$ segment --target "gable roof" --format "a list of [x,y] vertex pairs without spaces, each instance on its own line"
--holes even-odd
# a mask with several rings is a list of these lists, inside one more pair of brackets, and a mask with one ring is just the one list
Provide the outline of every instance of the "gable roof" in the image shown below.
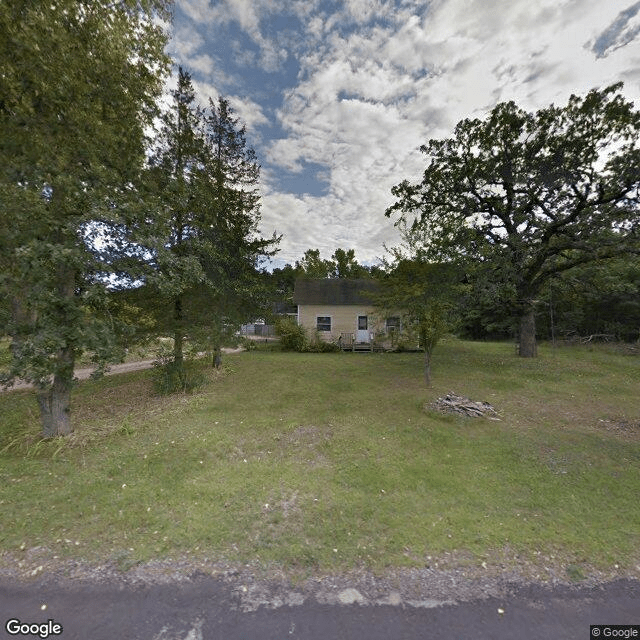
[[322,279],[314,279],[298,278],[295,283],[293,298],[294,303],[299,305],[310,304],[343,305],[373,305],[370,294],[378,291],[378,283],[371,279],[344,279],[340,278]]

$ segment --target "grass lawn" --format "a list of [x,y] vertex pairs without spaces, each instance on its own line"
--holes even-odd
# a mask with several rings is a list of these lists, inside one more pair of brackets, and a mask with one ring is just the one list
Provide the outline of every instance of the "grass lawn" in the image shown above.
[[[433,366],[434,388],[423,388],[422,354],[295,354],[255,351],[226,357],[223,372],[210,371],[207,385],[194,394],[160,398],[152,394],[149,370],[80,383],[74,394],[75,434],[65,441],[38,441],[37,407],[31,391],[0,393],[0,504],[3,514],[0,532],[0,553],[12,561],[31,547],[46,547],[55,557],[117,562],[126,567],[152,558],[207,557],[303,572],[336,572],[361,567],[377,571],[390,567],[462,564],[495,566],[526,565],[542,578],[552,564],[579,578],[593,569],[640,576],[640,359],[605,348],[540,348],[539,359],[517,359],[510,344],[463,342],[451,339],[436,347]],[[502,420],[471,419],[440,414],[423,406],[449,391],[494,404]]]

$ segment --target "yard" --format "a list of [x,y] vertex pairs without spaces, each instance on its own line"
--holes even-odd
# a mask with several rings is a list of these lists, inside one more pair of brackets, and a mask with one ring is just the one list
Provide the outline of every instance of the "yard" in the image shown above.
[[[509,344],[463,342],[451,339],[438,346],[433,359],[434,389],[423,389],[422,354],[294,354],[260,350],[227,356],[222,371],[209,370],[209,383],[195,394],[161,398],[152,395],[149,370],[80,383],[74,395],[75,434],[65,441],[38,441],[37,406],[30,390],[0,394],[0,502],[3,514],[0,532],[0,564],[29,566],[30,551],[62,563],[70,558],[127,568],[150,559],[202,559],[280,569],[299,575],[363,568],[379,572],[391,567],[457,566],[489,571],[513,570],[543,580],[553,576],[578,580],[593,573],[640,576],[640,358],[605,347],[541,347],[538,359],[517,359]],[[443,415],[424,406],[449,391],[492,403],[499,413],[500,421]]]

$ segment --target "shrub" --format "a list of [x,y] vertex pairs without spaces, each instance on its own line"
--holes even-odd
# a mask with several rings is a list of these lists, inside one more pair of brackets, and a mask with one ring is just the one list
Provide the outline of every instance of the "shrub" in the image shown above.
[[285,351],[304,351],[307,343],[307,339],[306,332],[303,326],[299,325],[293,318],[287,317],[277,318],[275,325],[276,333],[280,338],[281,348]]
[[237,344],[245,350],[250,351],[257,350],[258,346],[256,341],[250,339],[244,336],[241,336]]
[[201,370],[200,365],[190,357],[186,357],[181,364],[175,363],[171,348],[163,345],[157,353],[157,357],[153,364],[153,383],[156,394],[167,395],[178,392],[189,392],[203,385],[206,381],[206,377]]
[[154,388],[157,394],[162,395],[167,395],[178,392],[189,392],[202,386],[205,382],[206,378],[198,365],[194,361],[184,360],[181,367],[174,361],[163,363],[156,361],[153,365],[154,369],[153,376]]
[[334,342],[324,341],[316,331],[316,333],[313,341],[307,344],[304,350],[308,352],[327,353],[333,352],[337,352],[341,351],[339,345]]

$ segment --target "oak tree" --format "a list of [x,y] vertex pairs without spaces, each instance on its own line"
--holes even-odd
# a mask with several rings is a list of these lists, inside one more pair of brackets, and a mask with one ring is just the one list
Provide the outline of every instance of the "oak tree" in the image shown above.
[[640,113],[623,96],[621,83],[580,96],[572,96],[564,107],[552,105],[532,113],[522,110],[512,102],[498,104],[485,119],[466,119],[457,124],[453,136],[443,140],[431,140],[420,148],[428,160],[421,182],[413,184],[406,180],[391,189],[397,201],[387,209],[386,216],[398,216],[396,223],[409,236],[415,253],[437,261],[456,260],[463,264],[478,286],[489,285],[495,287],[504,303],[503,315],[519,317],[519,355],[527,357],[536,356],[535,307],[541,289],[549,279],[580,265],[611,259],[639,249],[640,237]]

